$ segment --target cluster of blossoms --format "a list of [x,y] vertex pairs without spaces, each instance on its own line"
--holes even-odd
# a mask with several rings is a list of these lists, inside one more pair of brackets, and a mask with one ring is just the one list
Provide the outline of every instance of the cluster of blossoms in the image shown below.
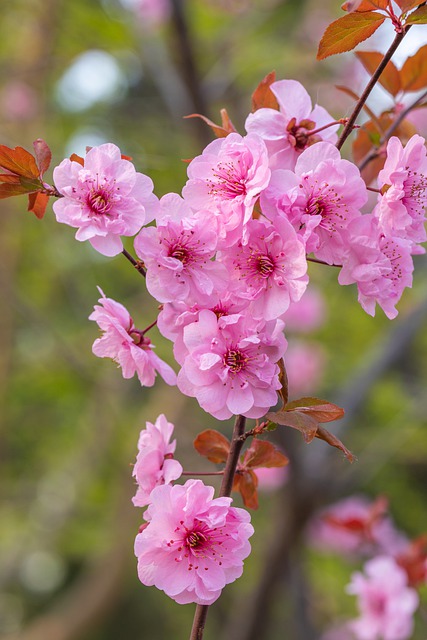
[[[245,137],[234,132],[209,144],[188,166],[188,178],[181,195],[170,193],[157,200],[151,180],[137,171],[112,143],[91,149],[84,159],[64,160],[54,171],[55,186],[62,197],[53,205],[58,221],[77,227],[76,238],[89,241],[99,252],[112,257],[123,250],[122,237],[135,235],[134,248],[145,269],[148,292],[162,305],[157,324],[162,334],[174,342],[174,356],[180,367],[176,382],[183,393],[196,398],[203,409],[222,421],[236,414],[260,419],[276,401],[276,391],[280,388],[278,363],[288,347],[282,331],[293,306],[301,300],[308,286],[307,257],[341,268],[338,279],[341,284],[357,283],[360,305],[373,316],[377,302],[390,319],[397,315],[396,305],[405,287],[412,285],[413,255],[424,251],[419,244],[425,241],[424,210],[427,200],[427,160],[424,139],[415,134],[404,148],[396,137],[389,140],[386,163],[378,178],[378,202],[371,213],[363,212],[369,193],[356,165],[342,158],[335,145],[337,124],[322,107],[314,106],[300,82],[285,79],[270,85],[279,109],[261,108],[247,117]],[[151,344],[142,331],[137,331],[126,311],[105,297],[92,316],[106,334],[94,347],[95,354],[116,359],[127,378],[136,369],[142,384],[153,384],[156,370],[172,385],[175,376],[154,357]],[[154,220],[155,226],[143,226]]]
[[336,552],[354,559],[362,557],[370,559],[365,563],[363,572],[354,572],[346,593],[357,596],[358,600],[359,617],[334,631],[326,634],[325,638],[332,638],[336,632],[343,638],[362,640],[409,640],[413,630],[413,616],[419,605],[419,599],[416,588],[427,583],[427,546],[425,536],[410,542],[404,534],[397,529],[387,512],[387,502],[381,498],[374,502],[360,496],[355,496],[343,500],[327,508],[317,515],[310,524],[308,534],[309,542],[318,549]]
[[145,522],[135,540],[135,553],[138,558],[138,574],[142,583],[148,586],[155,585],[180,604],[193,603],[211,605],[219,596],[224,586],[238,578],[243,570],[243,561],[250,553],[249,537],[254,533],[249,514],[245,509],[231,507],[231,497],[214,498],[214,488],[203,484],[201,480],[189,480],[183,485],[172,485],[182,474],[182,465],[173,458],[176,442],[170,442],[174,426],[161,414],[154,424],[147,422],[146,429],[141,431],[138,446],[139,450],[133,472],[138,486],[136,495],[133,499],[135,506],[148,507],[144,513]]
[[[365,311],[374,316],[377,303],[390,319],[397,315],[396,305],[405,287],[412,286],[413,255],[423,253],[425,210],[427,203],[427,157],[424,139],[415,134],[404,147],[395,136],[388,143],[385,164],[378,177],[378,201],[368,212],[368,189],[355,164],[343,158],[336,147],[338,123],[321,107],[312,105],[309,95],[297,80],[281,80],[270,85],[278,108],[262,107],[247,117],[245,137],[234,131],[212,142],[188,166],[188,179],[181,194],[172,193],[156,198],[150,178],[138,172],[113,143],[90,149],[85,158],[65,159],[53,172],[59,198],[53,207],[58,221],[77,228],[76,239],[87,240],[102,254],[112,257],[123,251],[146,277],[147,290],[161,304],[156,324],[161,334],[173,342],[174,357],[180,368],[177,374],[156,356],[146,329],[137,329],[126,308],[103,294],[91,317],[103,332],[93,345],[94,354],[117,361],[126,379],[136,372],[142,385],[152,386],[158,372],[168,384],[177,384],[181,392],[196,399],[204,410],[221,421],[237,415],[255,419],[262,418],[277,401],[277,393],[282,387],[280,362],[287,351],[284,326],[303,325],[300,311],[309,282],[307,259],[339,267],[339,284],[357,284],[359,302]],[[184,485],[174,484],[183,470],[173,458],[176,443],[170,443],[173,427],[162,415],[141,434],[134,475],[139,487],[133,503],[147,509],[135,546],[141,582],[156,586],[180,603],[212,604],[224,586],[238,577],[250,549],[248,539],[253,533],[248,512],[230,506],[231,498],[213,498],[214,490],[198,480],[188,480]],[[356,573],[348,591],[360,596],[361,617],[350,628],[359,640],[404,640],[409,635],[418,598],[391,547],[390,526],[384,519],[363,524],[363,547],[390,544],[366,566],[367,577]],[[362,539],[352,540],[348,530],[329,521],[345,550],[359,551]],[[123,248],[122,236],[133,236],[137,262]],[[359,505],[359,522],[364,520],[364,505]]]

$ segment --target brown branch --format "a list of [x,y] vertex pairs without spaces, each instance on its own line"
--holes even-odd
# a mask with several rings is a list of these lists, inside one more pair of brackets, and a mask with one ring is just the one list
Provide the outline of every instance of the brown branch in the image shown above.
[[379,155],[381,148],[388,140],[408,114],[420,104],[427,96],[427,89],[417,100],[401,112],[395,120],[390,126],[384,133],[379,142],[378,146],[375,150],[368,153],[358,166],[359,170],[361,171],[373,160]]
[[126,258],[135,268],[144,278],[146,275],[146,271],[143,265],[140,261],[135,260],[131,254],[125,249],[124,250],[123,248],[122,253]]
[[[245,432],[246,417],[241,416],[236,416],[230,448],[219,493],[219,497],[228,497],[231,493],[235,474],[241,450],[243,446],[244,442],[243,436]],[[190,640],[202,640],[208,612],[210,605],[197,605],[190,636]]]
[[371,78],[356,105],[352,113],[348,119],[348,121],[336,145],[337,149],[341,149],[345,141],[352,131],[353,130],[353,126],[358,116],[371,92],[385,68],[411,26],[409,25],[401,31],[403,32],[397,33],[390,47],[384,56]]

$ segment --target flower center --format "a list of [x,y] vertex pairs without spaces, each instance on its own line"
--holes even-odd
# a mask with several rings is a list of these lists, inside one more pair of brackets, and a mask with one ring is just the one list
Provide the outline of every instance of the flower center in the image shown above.
[[169,251],[169,256],[178,260],[184,264],[188,262],[189,258],[189,254],[187,249],[183,247],[178,245],[179,246],[171,247]]
[[274,263],[272,259],[271,259],[269,255],[258,255],[256,259],[256,269],[263,278],[268,278],[274,270]]
[[113,203],[111,195],[108,191],[103,189],[93,190],[89,192],[87,200],[87,204],[93,213],[101,215],[105,214],[109,212],[111,208]]
[[207,542],[207,538],[202,532],[198,531],[193,531],[188,534],[188,535],[186,539],[186,543],[190,548],[194,548],[199,547],[206,543]]
[[243,196],[247,194],[246,185],[246,179],[243,173],[243,169],[239,160],[239,165],[237,168],[233,162],[220,162],[213,170],[215,181],[207,180],[210,187],[209,193],[212,195],[219,195],[223,198],[231,200]]
[[305,210],[305,212],[310,215],[319,215],[323,216],[325,212],[325,204],[319,197],[309,198]]
[[227,351],[224,357],[224,364],[229,368],[231,372],[235,373],[239,373],[246,365],[249,359],[240,351],[231,349]]
[[320,140],[319,136],[308,133],[313,130],[316,126],[314,121],[307,119],[303,119],[298,125],[294,116],[289,122],[286,129],[289,143],[298,151],[303,151],[308,146]]

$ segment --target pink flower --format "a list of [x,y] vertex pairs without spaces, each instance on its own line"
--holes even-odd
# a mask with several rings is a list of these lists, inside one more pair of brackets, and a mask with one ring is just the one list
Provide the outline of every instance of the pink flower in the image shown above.
[[92,350],[97,357],[107,357],[113,359],[122,369],[123,378],[132,378],[136,372],[142,386],[153,386],[157,371],[168,385],[176,385],[176,373],[152,351],[154,347],[149,339],[145,336],[143,332],[135,328],[132,318],[124,306],[110,298],[106,297],[100,288],[101,297],[99,301],[101,306],[95,305],[94,311],[88,318],[96,322],[104,334],[94,342]]
[[135,249],[137,254],[144,262],[147,269],[146,281],[148,290],[159,302],[185,301],[190,304],[206,302],[214,292],[225,290],[228,282],[228,275],[224,265],[212,260],[215,256],[218,239],[215,222],[212,226],[212,214],[206,211],[192,212],[177,194],[168,194],[161,199],[161,210],[157,227],[143,228],[135,239]]
[[194,210],[207,209],[218,217],[221,240],[227,245],[234,243],[241,237],[244,226],[251,216],[254,205],[261,192],[267,187],[270,177],[270,172],[266,147],[262,139],[254,134],[243,137],[236,133],[231,133],[225,138],[214,140],[204,149],[203,154],[192,160],[188,167],[188,180],[183,190],[183,197]]
[[238,314],[218,318],[213,311],[201,310],[199,316],[199,321],[188,325],[184,329],[183,341],[188,352],[178,376],[177,384],[181,392],[192,397],[196,397],[201,407],[219,420],[224,420],[239,413],[251,418],[258,418],[264,415],[269,408],[277,403],[277,391],[281,386],[277,362],[284,354],[287,343],[282,333],[283,323],[279,321],[266,323]]
[[317,258],[331,264],[340,264],[347,249],[347,228],[350,221],[360,216],[360,208],[367,202],[367,189],[355,164],[341,158],[340,153],[334,146],[326,142],[319,142],[305,150],[298,158],[294,172],[285,170],[273,173],[271,189],[267,189],[261,198],[261,205],[266,216],[274,220],[276,216],[286,217],[294,226],[305,242],[307,254],[313,252]]
[[135,554],[138,558],[138,576],[145,586],[156,586],[180,604],[193,603],[210,605],[217,599],[225,585],[234,581],[243,573],[243,561],[250,553],[249,537],[253,534],[249,513],[242,509],[231,507],[231,498],[214,498],[214,488],[205,485],[199,480],[189,480],[183,485],[165,485],[154,488],[150,497],[151,502],[143,517],[149,524],[137,535],[135,543]]
[[221,253],[221,259],[229,268],[236,290],[234,294],[251,302],[250,312],[253,317],[272,321],[282,316],[289,307],[290,303],[300,300],[305,291],[308,281],[305,248],[292,226],[286,219],[276,218],[274,225],[260,220],[250,220],[247,225],[246,244],[241,241],[229,251],[225,250]]
[[395,318],[398,313],[395,306],[399,301],[405,287],[412,287],[413,262],[411,256],[411,245],[409,241],[396,238],[388,238],[381,234],[378,228],[378,220],[371,215],[364,215],[350,223],[348,230],[348,238],[349,250],[343,262],[343,267],[338,276],[338,280],[341,285],[357,283],[359,303],[368,314],[374,316],[376,303],[380,305],[387,317],[391,319]]
[[258,479],[258,489],[268,492],[276,490],[283,486],[288,479],[289,471],[288,467],[258,467],[253,470]]
[[385,164],[378,177],[378,187],[385,192],[379,198],[379,202],[373,214],[378,217],[380,230],[388,237],[397,237],[409,240],[413,243],[412,253],[424,253],[425,249],[416,245],[427,240],[425,225],[425,209],[427,205],[427,155],[424,138],[414,134],[403,149],[401,141],[396,137],[390,138],[387,147],[387,156]]
[[353,574],[351,582],[346,589],[349,594],[358,596],[358,603],[360,614],[359,618],[350,623],[350,627],[358,640],[406,640],[411,636],[413,628],[413,616],[418,606],[419,600],[415,590],[407,587],[407,579],[405,571],[397,565],[394,559],[386,556],[379,556],[365,563],[365,575],[359,572]]
[[320,344],[313,342],[307,342],[292,340],[289,344],[286,354],[285,360],[285,364],[287,372],[290,394],[293,397],[298,397],[312,393],[314,389],[318,386],[323,376],[326,362],[326,353]]
[[165,416],[161,413],[154,424],[146,421],[146,428],[141,431],[138,444],[139,450],[132,474],[136,479],[138,486],[137,492],[132,501],[135,506],[144,507],[150,503],[150,495],[155,486],[169,484],[180,477],[183,470],[181,464],[176,460],[172,459],[176,446],[176,441],[169,443],[175,426],[168,422]]
[[302,298],[297,302],[291,304],[284,317],[287,331],[293,331],[297,333],[309,333],[319,328],[324,324],[326,316],[326,308],[324,299],[320,291],[312,287],[307,289]]
[[248,133],[256,133],[265,141],[271,160],[271,166],[275,168],[294,169],[297,158],[307,147],[323,139],[334,144],[337,139],[336,131],[339,125],[333,125],[314,135],[312,132],[334,121],[334,119],[324,108],[317,105],[313,110],[310,96],[300,82],[293,80],[281,80],[271,84],[270,88],[276,97],[279,105],[279,111],[269,108],[262,108],[249,115],[246,121],[245,126]]
[[122,158],[119,148],[113,144],[104,144],[89,150],[85,158],[83,167],[79,162],[65,159],[54,170],[53,174],[56,187],[64,197],[58,199],[53,205],[57,221],[77,228],[76,239],[80,241],[88,240],[95,249],[106,256],[115,256],[124,249],[120,236],[134,236],[143,225],[154,219],[158,206],[158,201],[152,192],[153,184],[150,178],[136,171],[132,163]]
[[387,514],[387,502],[381,497],[373,502],[362,496],[351,496],[327,507],[314,517],[308,528],[308,537],[311,545],[323,551],[331,551],[345,555],[364,555],[376,553],[381,553],[393,555],[398,554],[407,548],[407,538],[395,528],[392,520]]

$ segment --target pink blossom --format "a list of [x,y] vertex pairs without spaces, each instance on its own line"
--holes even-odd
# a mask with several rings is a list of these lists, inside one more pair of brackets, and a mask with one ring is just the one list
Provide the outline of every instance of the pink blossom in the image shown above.
[[339,125],[333,125],[313,135],[313,131],[335,121],[324,108],[317,105],[313,110],[310,96],[300,82],[294,80],[281,80],[271,84],[270,88],[277,99],[279,106],[279,111],[269,108],[262,108],[249,115],[246,121],[245,126],[248,133],[256,133],[265,141],[271,160],[272,168],[294,169],[297,158],[307,147],[320,140],[324,140],[334,144],[337,139],[336,131]]
[[76,239],[80,241],[88,240],[95,249],[106,256],[115,256],[124,249],[120,236],[134,236],[143,225],[153,220],[158,208],[158,201],[152,192],[153,184],[150,178],[136,171],[132,163],[122,158],[119,148],[113,144],[104,144],[89,150],[85,157],[83,167],[79,162],[65,159],[54,170],[53,174],[56,187],[63,196],[52,205],[57,221],[77,228]]
[[345,555],[364,555],[376,553],[397,554],[407,547],[407,538],[396,529],[393,522],[386,512],[387,505],[384,499],[380,498],[373,502],[362,496],[351,496],[335,503],[325,508],[313,518],[308,529],[308,538],[312,546],[324,551],[331,551]]
[[196,398],[203,409],[221,421],[239,413],[251,418],[258,418],[264,415],[269,408],[277,403],[277,391],[281,386],[279,379],[279,367],[276,363],[284,354],[287,343],[282,333],[283,323],[279,321],[266,323],[238,314],[218,318],[213,311],[202,310],[199,315],[199,321],[185,326],[183,340],[188,352],[178,376],[177,384],[182,393]]
[[272,218],[271,213],[277,206],[277,215],[287,217],[298,231],[306,244],[307,253],[313,252],[317,258],[331,264],[340,264],[347,250],[347,227],[350,221],[360,216],[360,208],[367,202],[367,189],[355,164],[341,158],[340,153],[334,146],[326,142],[319,142],[305,150],[298,158],[294,172],[282,170],[277,180],[272,182],[274,186],[271,190],[266,190],[261,199],[261,205],[267,217]]
[[243,573],[243,561],[250,553],[249,537],[253,534],[249,513],[243,509],[231,507],[231,498],[214,498],[214,488],[205,485],[199,480],[189,480],[183,485],[166,485],[155,487],[150,496],[151,503],[143,516],[149,524],[137,535],[135,543],[135,554],[138,558],[138,576],[144,585],[157,587],[180,604],[193,603],[210,605],[217,599],[225,585],[234,581]]
[[258,479],[258,487],[261,491],[265,491],[267,492],[277,490],[286,483],[289,473],[288,467],[258,467],[253,470]]
[[219,222],[221,239],[227,245],[234,243],[241,237],[244,226],[251,216],[254,205],[261,192],[267,187],[271,174],[268,165],[267,151],[263,140],[254,134],[243,137],[236,133],[231,133],[225,138],[214,140],[204,149],[203,154],[192,160],[188,167],[188,180],[183,190],[183,197],[194,210],[207,209],[215,214]]
[[347,587],[347,593],[358,596],[358,602],[360,617],[350,623],[350,627],[358,640],[406,640],[412,635],[413,627],[413,616],[418,606],[419,599],[415,590],[407,586],[407,579],[405,571],[399,567],[393,558],[385,556],[378,556],[364,564],[365,573],[357,572],[353,574],[351,582]]
[[284,317],[287,331],[293,331],[297,333],[309,333],[319,328],[324,324],[326,317],[326,307],[324,299],[320,291],[310,286],[299,301],[291,304]]
[[378,177],[378,186],[384,193],[379,198],[379,202],[374,213],[378,218],[380,230],[388,237],[397,237],[410,240],[413,244],[412,253],[424,253],[425,249],[417,245],[426,241],[427,237],[425,227],[425,208],[427,204],[427,155],[424,138],[418,135],[413,135],[404,148],[397,137],[390,138],[387,147],[387,156],[385,164]]
[[188,350],[183,340],[184,328],[191,323],[199,321],[199,315],[202,310],[207,308],[214,313],[218,318],[242,312],[248,305],[248,301],[237,298],[232,291],[227,291],[220,296],[217,292],[211,296],[210,302],[210,306],[206,307],[196,304],[190,306],[185,303],[177,301],[163,304],[158,317],[157,324],[160,333],[173,342],[173,346],[174,356],[177,362],[182,365],[185,358],[188,354]]
[[176,447],[176,440],[169,442],[175,425],[168,422],[165,416],[161,413],[154,424],[146,421],[146,428],[141,430],[138,445],[139,450],[132,474],[138,485],[137,493],[132,500],[135,506],[144,507],[150,503],[150,494],[154,487],[163,484],[169,484],[180,477],[183,470],[181,464],[172,458]]
[[290,303],[300,300],[305,291],[308,281],[305,248],[291,224],[285,218],[277,218],[273,224],[258,220],[250,220],[247,225],[246,244],[241,241],[229,251],[225,250],[221,253],[221,259],[228,267],[236,287],[235,295],[251,302],[250,312],[253,317],[272,321],[282,316],[289,307]]
[[307,342],[292,340],[289,345],[286,353],[285,362],[287,372],[289,388],[291,396],[297,397],[312,393],[319,384],[322,379],[326,363],[326,354],[321,345],[315,342]]
[[112,359],[121,367],[123,378],[132,378],[136,372],[142,386],[153,386],[157,371],[168,385],[176,385],[176,373],[152,351],[154,346],[144,333],[136,328],[130,315],[124,306],[110,298],[105,297],[104,293],[99,289],[102,297],[98,300],[101,306],[95,305],[93,313],[88,317],[97,323],[103,333],[93,344],[92,351],[97,357],[107,357]]
[[378,220],[371,215],[364,215],[350,223],[348,230],[348,238],[349,250],[343,262],[343,267],[338,276],[338,280],[341,285],[357,283],[359,303],[368,314],[374,316],[376,303],[380,305],[387,317],[393,319],[398,313],[395,306],[399,301],[405,287],[412,287],[413,262],[411,256],[411,245],[409,241],[396,238],[388,238],[381,234],[378,228]]
[[228,282],[228,275],[224,265],[212,260],[216,252],[218,235],[210,213],[206,211],[192,212],[177,194],[168,194],[162,198],[160,204],[161,208],[157,227],[143,228],[135,239],[135,249],[137,254],[144,262],[147,269],[146,280],[148,292],[160,302],[184,301],[190,304],[207,301],[214,292],[225,290]]

